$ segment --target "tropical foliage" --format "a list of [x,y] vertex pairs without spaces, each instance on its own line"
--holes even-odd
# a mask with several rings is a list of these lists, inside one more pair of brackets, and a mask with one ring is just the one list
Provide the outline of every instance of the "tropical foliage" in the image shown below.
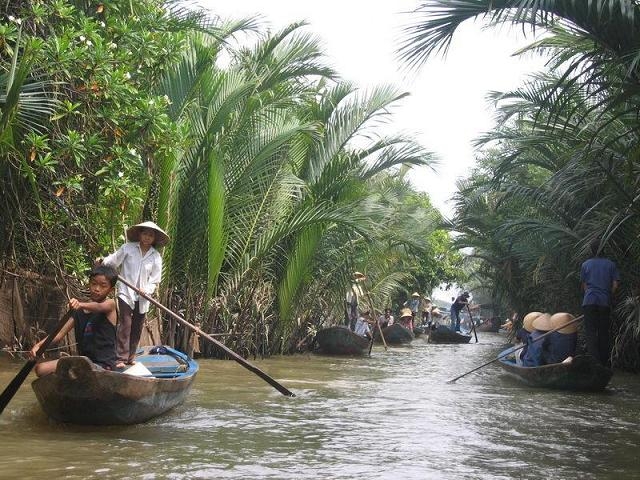
[[[168,231],[172,240],[164,250],[163,302],[209,332],[224,334],[227,345],[244,355],[291,351],[303,346],[320,323],[342,322],[344,294],[354,269],[366,271],[372,282],[368,288],[379,309],[413,285],[425,290],[458,279],[460,258],[452,252],[449,238],[427,197],[414,191],[405,178],[410,167],[430,165],[434,157],[411,137],[386,133],[391,107],[406,96],[389,85],[363,91],[344,81],[328,66],[318,39],[300,22],[275,32],[267,31],[253,19],[227,21],[185,7],[179,2],[128,0],[108,2],[27,0],[12,3],[0,28],[2,108],[0,138],[1,170],[3,267],[13,272],[38,272],[66,282],[81,277],[94,259],[112,251],[123,241],[125,227],[149,218]],[[165,341],[187,347],[189,334],[168,320]]]
[[638,183],[639,107],[640,7],[632,0],[587,1],[505,1],[459,0],[455,2],[423,1],[419,9],[424,16],[409,28],[402,52],[406,60],[417,65],[433,53],[445,51],[458,25],[470,19],[483,18],[491,25],[509,23],[545,30],[525,51],[541,52],[550,58],[548,70],[534,76],[516,91],[495,93],[491,99],[498,104],[498,127],[477,140],[484,153],[473,176],[459,185],[455,228],[462,234],[457,238],[459,245],[473,248],[479,278],[490,285],[496,299],[519,312],[542,310],[580,310],[579,265],[588,255],[588,242],[598,238],[607,254],[617,262],[623,281],[616,313],[616,360],[619,366],[639,368],[638,347],[640,328],[637,295],[639,250]]

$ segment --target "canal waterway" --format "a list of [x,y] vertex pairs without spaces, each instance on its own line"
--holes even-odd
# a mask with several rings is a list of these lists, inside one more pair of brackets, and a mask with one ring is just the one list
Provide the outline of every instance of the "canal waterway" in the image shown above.
[[[27,380],[0,418],[0,478],[15,479],[283,479],[624,479],[640,478],[640,465],[637,454],[640,443],[640,377],[617,372],[605,393],[569,393],[527,388],[506,376],[494,363],[449,385],[446,381],[495,357],[506,343],[502,335],[483,333],[478,344],[458,345],[434,345],[417,338],[410,347],[385,349],[376,345],[370,358],[337,358],[310,354],[253,361],[257,365],[297,394],[296,398],[287,398],[233,361],[203,360],[193,391],[183,406],[145,424],[125,427],[83,427],[53,423],[42,412]],[[0,359],[0,380],[3,388],[21,367],[19,362]]]

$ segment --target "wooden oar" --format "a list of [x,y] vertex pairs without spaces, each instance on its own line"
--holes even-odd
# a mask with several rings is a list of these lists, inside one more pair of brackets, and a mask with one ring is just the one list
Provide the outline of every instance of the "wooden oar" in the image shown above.
[[478,339],[475,326],[471,312],[468,303],[467,306],[467,310],[469,315],[473,333],[474,333],[475,338],[475,342],[478,343]]
[[72,314],[73,310],[69,310],[59,321],[54,330],[50,333],[48,335],[45,340],[36,352],[35,358],[28,360],[17,374],[0,395],[0,415],[4,410],[5,408],[17,392],[37,362],[37,358],[43,354],[51,343],[68,321]]
[[[482,368],[499,360],[525,347],[528,344],[524,344],[509,350],[506,354],[500,355],[494,359],[479,366],[446,382],[448,383],[453,383],[459,379]],[[547,332],[534,340],[536,342],[544,338],[552,333],[557,331],[582,319],[584,315],[581,315],[570,321],[554,329]]]
[[[368,290],[366,290],[366,294],[369,305],[373,319],[378,328],[379,333],[383,343],[385,351],[388,351],[388,349],[386,341],[380,325],[376,317],[376,315],[370,295]],[[372,330],[371,335],[371,339],[369,347],[369,355],[371,355],[372,348],[374,340],[374,333]]]
[[172,311],[120,276],[118,276],[118,280],[132,289],[142,297],[149,301],[158,308],[176,320],[184,326],[192,330],[202,337],[207,339],[244,367],[252,372],[264,380],[275,388],[284,395],[292,397],[296,395],[274,379],[220,342],[199,328],[186,321],[184,318]]

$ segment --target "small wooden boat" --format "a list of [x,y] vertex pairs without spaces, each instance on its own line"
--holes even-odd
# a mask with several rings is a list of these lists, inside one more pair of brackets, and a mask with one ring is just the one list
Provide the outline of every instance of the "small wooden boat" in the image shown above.
[[[415,336],[411,331],[398,323],[393,323],[395,324],[383,328],[382,331],[386,343],[390,345],[402,345],[411,343]],[[375,330],[374,340],[378,343],[382,343],[382,338],[381,340],[377,327]]]
[[348,328],[343,326],[334,326],[319,330],[316,335],[315,339],[318,349],[321,353],[332,355],[364,355],[368,354],[370,341],[368,338],[358,335]]
[[413,329],[413,333],[416,339],[417,338],[418,338],[426,332],[428,327],[424,326],[425,327],[414,327]]
[[500,324],[498,323],[485,322],[480,325],[476,326],[476,331],[481,332],[487,332],[498,333],[500,329]]
[[444,344],[462,344],[469,343],[471,336],[462,334],[458,332],[453,331],[447,327],[439,324],[436,328],[431,330],[429,334],[429,343]]
[[510,348],[500,353],[498,363],[509,375],[529,386],[575,391],[601,391],[606,387],[612,375],[612,371],[601,365],[590,356],[577,356],[569,363],[561,363],[545,365],[537,367],[526,367],[517,365],[514,358],[508,354],[514,349]]
[[151,375],[143,376],[136,376],[125,373],[105,370],[92,363],[87,357],[79,356],[64,357],[59,360],[55,372],[32,381],[32,387],[43,410],[53,419],[62,422],[91,425],[112,425],[141,423],[160,415],[182,403],[190,390],[198,370],[198,364],[183,353],[168,347],[145,347],[139,350],[135,361],[147,368]]

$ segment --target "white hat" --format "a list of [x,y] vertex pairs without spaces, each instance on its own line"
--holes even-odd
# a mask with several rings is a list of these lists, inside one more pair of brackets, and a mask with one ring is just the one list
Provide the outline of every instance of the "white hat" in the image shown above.
[[163,246],[169,242],[169,238],[168,234],[152,221],[147,221],[136,225],[129,228],[126,233],[127,239],[132,242],[139,241],[141,230],[145,228],[148,229],[154,230],[156,234],[154,245],[157,246]]

